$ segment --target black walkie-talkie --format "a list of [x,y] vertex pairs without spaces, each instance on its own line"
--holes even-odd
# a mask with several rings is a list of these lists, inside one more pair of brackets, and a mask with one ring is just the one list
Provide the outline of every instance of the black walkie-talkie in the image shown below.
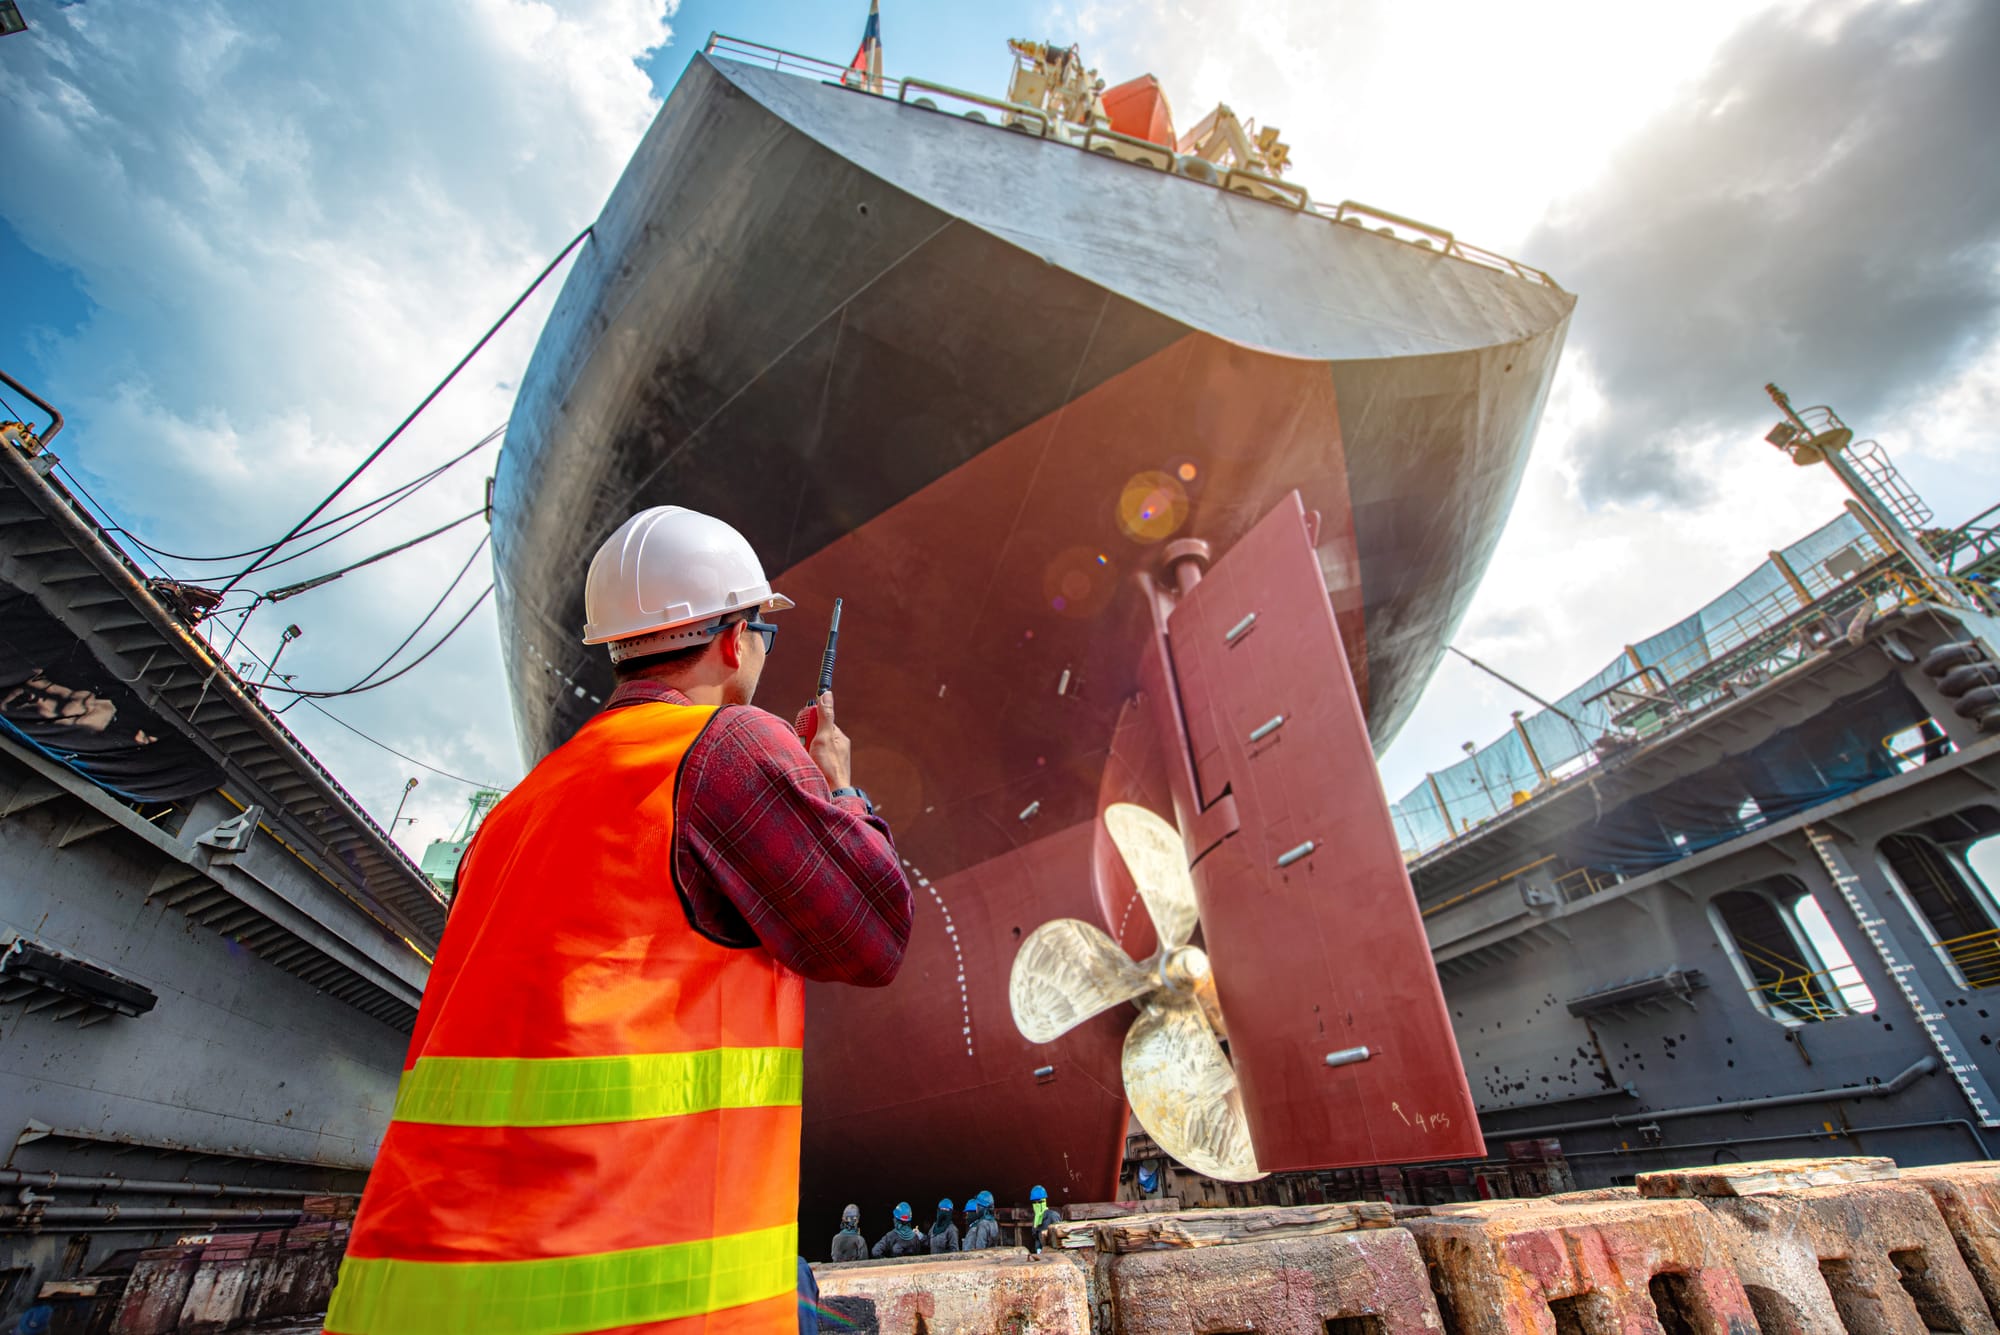
[[[837,597],[834,603],[819,679],[818,694],[831,692],[843,600]],[[795,730],[803,745],[810,745],[818,729],[819,713],[816,701],[806,705],[795,718]]]

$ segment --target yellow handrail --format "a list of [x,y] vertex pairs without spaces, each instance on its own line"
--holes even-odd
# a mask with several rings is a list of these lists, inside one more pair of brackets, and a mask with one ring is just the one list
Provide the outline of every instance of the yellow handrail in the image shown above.
[[2000,927],[1939,941],[1938,948],[1956,965],[1968,988],[1981,989],[2000,985]]

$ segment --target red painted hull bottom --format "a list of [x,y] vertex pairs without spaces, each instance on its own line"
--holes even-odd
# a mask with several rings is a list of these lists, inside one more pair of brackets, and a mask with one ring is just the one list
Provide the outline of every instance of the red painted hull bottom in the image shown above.
[[[1129,894],[1104,896],[1095,818],[1107,791],[1123,788],[1172,820],[1176,805],[1157,775],[1131,774],[1130,719],[1161,637],[1145,587],[1169,539],[1199,536],[1221,557],[1294,490],[1314,516],[1312,545],[1294,521],[1319,637],[1299,679],[1306,694],[1330,694],[1353,724],[1330,766],[1374,803],[1402,901],[1410,894],[1376,783],[1364,722],[1368,661],[1358,559],[1334,385],[1324,364],[1277,358],[1194,335],[1115,375],[773,578],[800,607],[785,619],[808,646],[837,595],[846,599],[838,695],[842,725],[855,740],[855,775],[890,819],[916,889],[912,947],[898,981],[884,990],[818,987],[809,995],[801,1219],[808,1256],[852,1200],[874,1228],[900,1199],[922,1207],[989,1188],[1001,1201],[1021,1201],[1039,1183],[1056,1203],[1113,1198],[1128,1120],[1118,1061],[1131,1010],[1121,1006],[1048,1045],[1028,1045],[1011,1023],[1008,977],[1020,939],[1051,918],[1097,922],[1140,958],[1152,949],[1151,929]],[[773,656],[758,702],[783,714],[809,697],[816,660],[798,648]],[[1359,1162],[1435,1157],[1391,1145]],[[1296,965],[1316,977],[1333,966],[1316,956]],[[1426,949],[1417,970],[1436,988]],[[1457,1068],[1447,1026],[1442,1049]],[[1304,935],[1323,954],[1318,927]],[[1282,943],[1284,923],[1263,934]]]

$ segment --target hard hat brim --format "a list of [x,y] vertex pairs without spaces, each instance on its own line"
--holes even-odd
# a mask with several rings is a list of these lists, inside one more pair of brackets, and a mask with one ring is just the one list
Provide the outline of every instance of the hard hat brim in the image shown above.
[[727,616],[748,610],[773,613],[794,609],[794,601],[781,594],[774,592],[756,602],[636,628],[621,628],[614,633],[587,633],[580,642],[589,646],[609,644],[681,630],[694,631]]

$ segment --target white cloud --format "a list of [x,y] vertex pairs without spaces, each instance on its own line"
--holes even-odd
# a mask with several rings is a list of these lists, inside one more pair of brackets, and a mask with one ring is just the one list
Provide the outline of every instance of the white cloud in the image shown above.
[[1044,24],[1051,34],[1078,33],[1086,55],[1112,84],[1147,71],[1160,77],[1180,127],[1190,126],[1218,102],[1284,131],[1294,150],[1295,176],[1323,199],[1355,198],[1445,227],[1482,246],[1503,247],[1523,237],[1552,200],[1589,180],[1615,147],[1670,101],[1732,29],[1771,0],[1695,0],[1674,6],[1670,19],[1657,9],[1584,0],[1549,0],[1526,6],[1451,0],[1416,6],[1385,0],[1280,0],[1252,6],[1188,4],[1183,0],[1086,0],[1051,6]]
[[[70,269],[97,308],[75,332],[38,337],[45,391],[72,415],[60,451],[92,491],[153,542],[176,551],[221,554],[274,538],[374,446],[599,207],[658,106],[639,60],[668,40],[673,0],[465,0],[449,5],[243,6],[199,1],[168,6],[40,8],[29,35],[8,41],[0,114],[12,182],[0,212],[38,255]],[[401,749],[472,776],[509,780],[519,772],[490,605],[407,685],[333,704],[348,719]],[[257,616],[246,641],[267,656],[288,620],[306,630],[282,662],[304,685],[342,685],[358,677],[416,622],[478,539],[474,526]],[[347,498],[358,501],[433,465],[505,420],[516,380],[555,290],[553,282]],[[302,706],[285,716],[378,816],[387,816],[411,773],[424,781],[406,809],[421,821],[404,841],[417,848],[458,816],[465,790],[378,752]],[[270,576],[271,583],[325,569],[441,523],[480,504],[490,450],[356,536]],[[419,646],[456,616],[490,576],[483,559]]]

